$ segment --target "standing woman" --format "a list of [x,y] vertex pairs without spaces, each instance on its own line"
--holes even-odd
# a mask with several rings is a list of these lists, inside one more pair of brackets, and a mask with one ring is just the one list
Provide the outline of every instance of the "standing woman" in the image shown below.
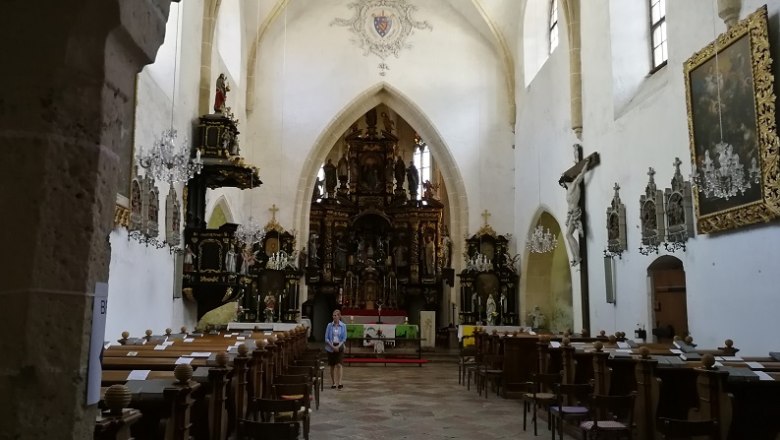
[[347,338],[347,328],[345,323],[341,321],[341,315],[340,310],[336,309],[332,315],[333,321],[328,323],[325,334],[326,348],[328,359],[328,363],[330,367],[330,374],[332,381],[332,389],[343,389],[342,380],[343,371],[342,364],[345,343]]

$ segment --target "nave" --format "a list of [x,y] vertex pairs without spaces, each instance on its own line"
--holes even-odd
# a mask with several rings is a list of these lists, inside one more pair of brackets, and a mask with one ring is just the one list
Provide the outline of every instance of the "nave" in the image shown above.
[[333,439],[418,439],[422,440],[443,439],[519,439],[550,438],[544,420],[539,423],[539,436],[534,437],[532,428],[525,432],[522,428],[522,404],[520,400],[504,399],[493,394],[486,398],[476,393],[472,384],[471,390],[457,383],[457,365],[446,362],[432,362],[421,367],[405,366],[395,367],[376,365],[345,367],[344,378],[344,389],[340,391],[328,389],[329,378],[322,396],[320,409],[312,420],[311,429],[312,439],[324,440]]

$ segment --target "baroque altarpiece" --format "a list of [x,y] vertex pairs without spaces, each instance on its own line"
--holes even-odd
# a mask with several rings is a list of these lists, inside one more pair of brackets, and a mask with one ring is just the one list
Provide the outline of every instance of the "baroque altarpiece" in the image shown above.
[[241,244],[236,235],[237,225],[228,223],[216,229],[208,229],[205,216],[206,190],[224,187],[235,187],[243,190],[257,188],[262,184],[255,167],[246,163],[239,153],[237,122],[227,114],[216,113],[201,116],[196,127],[197,145],[192,149],[201,153],[204,165],[201,173],[188,182],[186,197],[187,211],[182,285],[185,296],[197,302],[199,318],[207,312],[228,302],[237,301],[240,307],[238,318],[245,321],[295,321],[298,314],[299,281],[302,276],[295,258],[295,237],[276,222],[275,217],[265,226],[262,240],[251,245]]
[[311,298],[321,295],[332,295],[331,303],[340,304],[344,309],[378,311],[382,309],[408,310],[412,307],[437,311],[442,295],[442,274],[448,272],[451,243],[442,224],[443,205],[431,191],[429,181],[419,198],[420,174],[412,162],[405,162],[399,149],[393,121],[383,111],[382,116],[383,129],[377,128],[377,110],[373,109],[365,115],[366,128],[360,129],[356,122],[345,136],[346,150],[334,165],[330,159],[324,166],[324,189],[316,185],[311,203],[310,230],[306,251],[306,280]]
[[517,292],[519,277],[516,265],[517,256],[511,256],[509,252],[509,234],[501,235],[496,233],[487,221],[478,232],[465,240],[465,267],[459,275],[460,281],[460,298],[462,309],[460,315],[460,324],[518,325],[518,315]]

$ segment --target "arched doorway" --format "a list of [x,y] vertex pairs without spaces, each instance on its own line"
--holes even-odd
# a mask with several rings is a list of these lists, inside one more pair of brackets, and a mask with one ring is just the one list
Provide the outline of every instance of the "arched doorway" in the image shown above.
[[652,333],[656,342],[667,342],[672,340],[676,334],[684,338],[688,333],[687,299],[685,273],[681,260],[671,256],[666,255],[658,258],[648,266],[648,275],[650,282],[651,307],[652,311],[651,320],[653,327]]
[[570,269],[566,247],[560,244],[562,237],[560,225],[553,216],[546,212],[542,212],[537,222],[533,223],[532,229],[539,225],[548,230],[558,239],[559,245],[552,251],[545,253],[534,253],[529,251],[526,258],[527,263],[525,272],[521,284],[521,316],[525,317],[523,324],[532,326],[531,313],[542,313],[541,328],[557,333],[572,328],[574,324],[572,285]]

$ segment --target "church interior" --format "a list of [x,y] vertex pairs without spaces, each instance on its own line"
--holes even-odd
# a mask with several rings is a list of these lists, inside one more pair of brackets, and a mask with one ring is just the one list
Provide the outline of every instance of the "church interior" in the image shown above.
[[[96,406],[88,390],[96,340],[111,343],[185,327],[191,331],[250,330],[269,324],[272,331],[308,332],[302,344],[321,345],[334,308],[351,327],[380,323],[432,350],[443,334],[480,340],[479,331],[563,336],[623,332],[632,343],[665,344],[690,336],[699,347],[717,348],[730,338],[743,357],[765,357],[778,350],[780,283],[780,155],[775,110],[780,42],[780,4],[748,0],[426,0],[87,0],[35,6],[11,0],[0,45],[10,61],[2,74],[8,86],[0,99],[0,141],[8,155],[0,164],[5,276],[0,281],[0,306],[12,335],[0,341],[0,391],[7,397],[0,407],[9,438],[86,438],[93,435]],[[45,421],[25,416],[32,411],[49,415]]]

